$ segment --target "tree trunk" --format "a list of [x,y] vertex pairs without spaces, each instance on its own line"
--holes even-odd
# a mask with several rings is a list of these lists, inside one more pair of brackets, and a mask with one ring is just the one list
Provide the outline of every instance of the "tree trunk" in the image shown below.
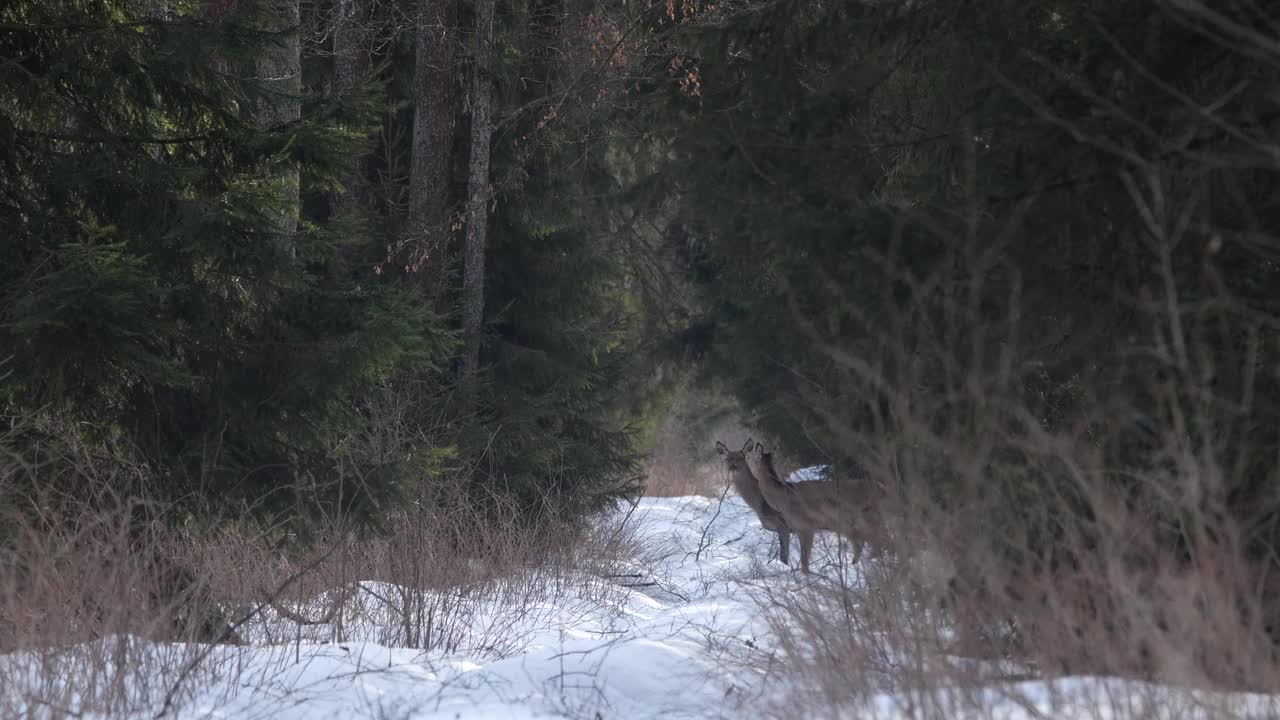
[[416,25],[415,100],[409,216],[408,221],[409,247],[413,249],[412,264],[418,266],[425,297],[435,309],[441,309],[447,290],[448,250],[451,224],[449,216],[454,117],[454,61],[457,42],[457,22],[458,0],[418,0],[418,15]]
[[[351,94],[370,65],[367,0],[336,0],[333,27],[333,93],[335,97],[343,97]],[[352,159],[348,172],[342,178],[343,189],[333,194],[331,204],[333,215],[338,216],[362,203],[367,203],[367,160],[364,156],[358,155]]]
[[[260,126],[265,129],[282,129],[301,119],[301,85],[300,4],[299,0],[274,0],[270,5],[271,17],[264,29],[274,34],[258,62],[257,74],[269,95],[259,100],[258,117]],[[290,163],[277,177],[284,202],[277,231],[281,247],[292,250],[293,237],[296,232],[300,198],[298,168]]]
[[472,103],[470,169],[469,175],[462,318],[464,349],[461,366],[460,383],[464,404],[473,402],[476,374],[478,369],[484,310],[484,281],[490,187],[490,143],[492,131],[490,108],[492,85],[492,41],[495,0],[476,0],[476,38],[474,84]]

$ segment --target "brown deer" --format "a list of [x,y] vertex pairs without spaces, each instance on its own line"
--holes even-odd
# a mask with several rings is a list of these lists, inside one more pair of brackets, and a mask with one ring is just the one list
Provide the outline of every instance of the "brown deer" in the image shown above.
[[755,448],[761,452],[760,462],[761,466],[760,490],[766,504],[780,512],[784,521],[801,538],[801,564],[803,572],[809,573],[813,537],[817,531],[826,530],[835,532],[847,538],[853,546],[853,563],[861,559],[863,542],[880,538],[870,517],[878,505],[878,486],[867,478],[838,478],[829,480],[792,483],[784,482],[775,469],[772,452],[765,452],[762,445],[757,444]]
[[[753,446],[753,441],[749,438],[741,451],[730,451],[724,443],[717,441],[716,446],[717,452],[723,456],[733,484],[741,497],[757,515],[763,527],[776,533],[779,539],[779,560],[784,564],[789,565],[789,554],[791,529],[779,511],[766,503],[760,489],[760,483],[751,471],[746,456]],[[806,541],[805,535],[801,534],[801,546],[803,555]],[[812,544],[812,534],[808,538],[808,544]]]

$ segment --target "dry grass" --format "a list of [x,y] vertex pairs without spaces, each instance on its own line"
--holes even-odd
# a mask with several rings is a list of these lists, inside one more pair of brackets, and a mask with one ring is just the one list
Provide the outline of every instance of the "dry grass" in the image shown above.
[[[518,652],[527,638],[513,634],[512,628],[536,626],[565,612],[587,612],[620,604],[624,590],[617,582],[630,558],[638,556],[629,524],[602,519],[586,524],[559,519],[552,510],[533,525],[513,507],[493,498],[483,502],[459,496],[420,499],[414,509],[392,514],[383,533],[367,538],[346,537],[322,563],[309,556],[277,560],[256,582],[256,596],[310,563],[315,566],[270,606],[268,617],[286,621],[257,625],[266,642],[308,641],[343,642],[359,636],[387,646],[449,652],[466,651],[478,657],[503,657]],[[253,558],[222,564],[231,576]],[[251,556],[253,547],[241,552]]]
[[[160,703],[197,658],[200,646],[191,643],[220,636],[228,628],[205,575],[181,564],[185,543],[156,525],[139,528],[138,510],[127,502],[102,508],[80,508],[74,515],[10,524],[0,565],[0,651],[5,668],[0,674],[0,715],[15,712],[17,707],[43,708],[55,716],[89,710],[116,716]],[[220,670],[212,666],[201,669],[201,675]]]
[[734,409],[726,406],[726,401],[716,393],[691,387],[686,382],[676,389],[670,405],[659,420],[650,449],[643,486],[645,495],[652,497],[718,496],[725,486],[720,459],[712,450],[707,438],[725,439],[737,448],[746,438]]
[[644,482],[644,495],[652,497],[677,497],[694,496],[715,497],[724,486],[714,465],[702,465],[694,466],[681,462],[665,462],[660,459],[654,459],[648,466]]
[[[521,651],[529,638],[519,634],[574,613],[598,613],[620,605],[630,559],[639,556],[629,523],[618,516],[587,521],[562,517],[550,503],[534,523],[508,501],[423,489],[414,505],[391,515],[379,533],[356,532],[339,517],[316,528],[306,546],[281,540],[249,522],[178,530],[161,508],[126,498],[113,488],[128,487],[109,463],[79,461],[55,466],[14,461],[0,467],[0,506],[4,507],[0,576],[0,717],[36,712],[52,717],[75,717],[88,712],[117,716],[176,708],[215,685],[226,688],[266,681],[265,677],[242,676],[248,644],[276,646],[290,656],[301,643],[366,640],[390,646],[497,658]],[[464,477],[432,487],[466,488]],[[83,492],[76,498],[62,490],[77,487]]]
[[[1205,386],[1165,384],[1142,389],[1159,398],[1165,415],[1141,426],[1141,442],[1129,442],[1138,409],[1084,387],[1077,392],[1077,422],[1055,426],[1044,422],[1020,399],[1018,382],[1007,371],[1018,359],[996,358],[1006,370],[985,368],[940,389],[920,377],[869,375],[878,366],[912,367],[903,358],[920,355],[905,331],[882,338],[886,354],[849,365],[845,388],[826,397],[855,397],[869,385],[888,392],[890,411],[876,431],[840,422],[840,411],[816,395],[810,401],[831,419],[831,431],[890,489],[882,521],[891,540],[882,559],[862,563],[859,579],[819,579],[800,592],[764,591],[778,654],[764,660],[794,692],[774,711],[781,717],[875,716],[892,696],[901,715],[924,718],[987,717],[998,707],[1021,706],[1029,717],[1256,717],[1280,715],[1280,701],[1190,693],[1171,695],[1162,685],[1219,692],[1280,692],[1275,554],[1241,518],[1249,515],[1230,491],[1250,458],[1263,451],[1228,429]],[[1147,683],[1098,687],[1077,698],[1044,698],[1044,685],[1018,684],[1022,679],[1053,680],[1072,676],[1107,676]],[[957,334],[987,346],[1008,329],[975,323]],[[933,346],[944,365],[970,348]]]
[[[774,654],[762,659],[792,690],[773,711],[779,717],[876,716],[890,696],[900,716],[924,718],[985,717],[1012,705],[1028,708],[1027,717],[1101,717],[1220,718],[1277,716],[1280,699],[1221,694],[1244,691],[1275,692],[1280,686],[1280,665],[1266,619],[1271,592],[1254,567],[1221,548],[1205,548],[1203,558],[1169,567],[1141,562],[1143,526],[1132,517],[1124,553],[1117,548],[1078,568],[1018,576],[995,553],[981,550],[981,526],[956,524],[952,530],[965,533],[969,548],[946,547],[958,537],[950,532],[902,532],[891,556],[862,564],[860,576],[819,578],[800,591],[782,591],[764,584],[764,611],[775,639]],[[1107,676],[1141,682],[1099,684],[1070,697],[1046,698],[1043,683],[1020,684],[1030,680],[1048,681],[1072,676]],[[927,550],[903,537],[937,543]]]

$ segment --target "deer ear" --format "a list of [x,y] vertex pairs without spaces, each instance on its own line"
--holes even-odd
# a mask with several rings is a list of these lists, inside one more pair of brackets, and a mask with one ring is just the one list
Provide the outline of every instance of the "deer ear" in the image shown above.
[[762,453],[764,452],[764,447],[761,443],[757,442],[755,445],[755,450]]
[[747,453],[745,452],[750,452],[753,445],[753,440],[750,438],[748,438],[743,448],[742,452]]
[[717,441],[716,444],[716,449],[719,454],[723,455],[728,453],[727,446],[724,445],[723,442]]

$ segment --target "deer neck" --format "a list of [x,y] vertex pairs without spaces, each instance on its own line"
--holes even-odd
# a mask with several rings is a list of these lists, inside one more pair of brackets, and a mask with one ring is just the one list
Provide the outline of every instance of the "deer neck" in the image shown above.
[[771,458],[767,459],[762,458],[761,464],[762,474],[765,480],[777,484],[782,484],[782,480],[776,471]]
[[755,476],[749,467],[744,465],[741,469],[734,471],[732,479],[738,487],[740,494],[745,494],[751,492],[758,493],[758,482]]

